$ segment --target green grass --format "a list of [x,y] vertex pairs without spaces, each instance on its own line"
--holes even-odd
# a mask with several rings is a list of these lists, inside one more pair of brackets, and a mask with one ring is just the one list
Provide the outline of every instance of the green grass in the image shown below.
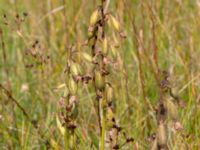
[[[0,83],[23,108],[31,119],[29,121],[22,111],[2,88],[0,90],[0,149],[48,149],[48,147],[55,149],[69,149],[66,146],[66,140],[75,149],[79,150],[98,149],[101,138],[96,110],[95,89],[91,82],[87,85],[79,83],[78,85],[79,89],[77,94],[79,98],[77,123],[77,127],[74,134],[70,133],[70,140],[64,138],[68,135],[63,135],[60,131],[61,126],[56,123],[56,118],[60,113],[62,109],[59,102],[62,97],[67,95],[66,87],[61,85],[65,84],[67,79],[67,73],[65,73],[70,49],[73,47],[79,52],[85,52],[90,54],[91,50],[90,46],[81,46],[88,38],[87,33],[92,12],[101,4],[100,0],[89,1],[53,0],[35,0],[31,1],[25,0],[0,0],[0,28],[3,34],[0,38],[0,43],[2,43],[2,37],[5,45],[5,49],[0,45]],[[191,149],[198,150],[200,147],[200,104],[199,97],[200,89],[199,85],[200,79],[200,68],[199,64],[200,50],[199,34],[200,28],[200,6],[197,0],[178,0],[174,1],[166,0],[152,0],[143,2],[139,0],[123,0],[119,1],[111,1],[108,9],[119,21],[123,30],[126,34],[127,38],[122,40],[112,27],[106,26],[105,31],[110,40],[110,46],[116,40],[119,44],[117,51],[119,56],[116,60],[110,53],[109,55],[110,59],[117,62],[118,67],[109,66],[110,75],[106,78],[112,85],[114,92],[114,101],[116,105],[114,114],[122,129],[119,139],[119,144],[122,145],[126,139],[122,136],[124,131],[129,137],[134,137],[134,141],[120,148],[125,150],[134,149],[149,149],[152,142],[148,140],[150,135],[156,132],[158,127],[155,112],[148,108],[145,99],[149,102],[153,109],[157,108],[160,94],[150,60],[155,68],[155,62],[153,58],[154,52],[154,41],[158,50],[158,65],[161,70],[167,70],[170,74],[170,84],[174,94],[179,96],[186,104],[186,108],[178,108],[179,114],[178,120],[183,126],[183,130],[177,131],[168,142],[169,149]],[[83,61],[81,55],[75,55],[76,61],[80,63],[87,74],[91,66]],[[36,40],[40,41],[36,46],[36,50],[40,57],[34,58],[29,52]],[[23,18],[24,11],[29,14],[22,23],[17,24],[16,19],[16,14]],[[136,26],[140,42],[138,46],[135,40],[135,34],[133,28],[133,19]],[[153,40],[152,19],[152,15],[155,26],[155,40]],[[35,121],[39,128],[34,127]],[[141,69],[143,78],[141,79],[140,69]],[[6,20],[2,15],[6,14]],[[138,58],[138,53],[141,60],[141,63]],[[145,85],[142,89],[142,81]],[[169,131],[173,127],[169,125]],[[6,60],[4,56],[4,51],[6,54]],[[6,21],[9,25],[4,25]],[[100,43],[97,47],[101,47]],[[34,67],[26,67],[32,65]]]

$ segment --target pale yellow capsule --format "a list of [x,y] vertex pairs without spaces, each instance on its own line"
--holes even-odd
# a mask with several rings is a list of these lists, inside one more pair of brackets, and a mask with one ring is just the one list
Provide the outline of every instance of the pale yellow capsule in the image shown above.
[[113,46],[111,46],[111,51],[114,58],[118,57],[117,56],[117,51],[115,47]]
[[88,37],[91,38],[94,34],[94,27],[92,26],[91,25],[88,29]]
[[167,136],[166,125],[165,127],[164,123],[161,123],[158,127],[157,135],[158,145],[163,146],[167,144]]
[[90,18],[90,26],[94,26],[97,22],[99,18],[99,10],[97,10],[99,9],[95,10],[92,14]]
[[70,77],[68,82],[68,86],[70,94],[75,95],[77,92],[78,87],[77,84],[72,77]]
[[114,16],[110,15],[111,23],[113,27],[116,31],[120,32],[120,25],[116,18]]
[[56,116],[56,120],[57,126],[61,134],[64,136],[66,131],[65,130],[65,129],[62,125],[60,121],[58,116]]
[[107,85],[106,92],[106,97],[108,102],[112,102],[113,100],[114,95],[113,97],[113,91],[112,87],[108,86]]
[[51,138],[50,141],[50,143],[53,149],[58,150],[59,150],[59,145],[56,141]]
[[78,65],[79,64],[73,63],[71,65],[71,71],[73,75],[77,76],[79,74],[79,70]]
[[108,120],[112,120],[114,116],[113,112],[111,108],[108,108],[107,111],[106,117]]
[[87,53],[82,53],[83,58],[87,61],[90,62],[94,61],[93,60],[92,56],[91,56]]
[[100,72],[98,71],[96,71],[95,74],[95,85],[99,90],[100,88],[100,90],[104,88],[105,84],[105,82]]
[[177,120],[178,118],[178,106],[173,102],[171,101],[173,100],[167,99],[165,100],[165,104],[167,108],[169,117],[174,120]]
[[103,41],[103,46],[102,53],[103,55],[107,55],[108,51],[108,42],[107,38],[104,38]]

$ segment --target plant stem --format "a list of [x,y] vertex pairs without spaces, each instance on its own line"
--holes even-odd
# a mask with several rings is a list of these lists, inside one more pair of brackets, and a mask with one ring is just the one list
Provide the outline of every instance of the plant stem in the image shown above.
[[65,142],[65,150],[69,150],[69,140],[70,138],[69,131],[66,127],[66,131],[64,139],[66,140],[64,140]]
[[101,102],[101,137],[100,150],[104,150],[105,146],[105,125],[106,127],[105,118],[105,110],[103,108],[102,103],[104,102]]

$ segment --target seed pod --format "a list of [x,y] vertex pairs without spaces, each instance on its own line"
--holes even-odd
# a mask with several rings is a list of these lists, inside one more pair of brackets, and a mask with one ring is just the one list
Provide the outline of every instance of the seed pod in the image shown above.
[[81,72],[81,68],[80,65],[76,63],[72,63],[71,66],[71,71],[72,75],[76,76],[81,74],[82,70]]
[[90,55],[86,53],[82,53],[83,58],[87,61],[90,62],[94,61],[93,60],[93,59]]
[[93,37],[94,33],[94,27],[92,26],[91,25],[88,29],[88,36],[89,38]]
[[72,77],[70,77],[68,82],[68,86],[70,94],[75,95],[77,92],[78,87],[77,84]]
[[90,26],[94,26],[97,22],[99,18],[99,10],[97,10],[99,9],[95,10],[92,14],[90,18]]
[[57,115],[56,118],[57,126],[62,135],[64,136],[66,131],[65,130],[65,129],[62,125]]
[[176,104],[169,99],[167,99],[166,101],[165,99],[165,104],[167,108],[169,117],[173,119],[173,120],[177,120],[178,118],[178,108]]
[[165,146],[167,143],[167,136],[166,125],[165,127],[164,123],[160,123],[158,127],[157,136],[157,140],[159,141],[157,141],[159,146]]
[[108,108],[107,111],[106,115],[107,121],[106,125],[108,129],[112,128],[114,123],[113,123],[112,119],[114,118],[114,115],[111,108]]
[[95,86],[100,90],[102,90],[103,89],[105,85],[105,81],[104,81],[103,77],[99,71],[96,71],[95,74]]
[[104,38],[103,41],[103,46],[102,53],[103,55],[107,55],[108,49],[108,42],[107,38]]
[[112,120],[114,116],[112,109],[108,107],[106,115],[106,117],[108,120]]
[[114,29],[118,32],[120,32],[120,25],[116,18],[114,16],[110,15],[111,23]]
[[71,118],[76,119],[78,115],[78,105],[74,103],[72,107],[72,109]]
[[56,141],[51,138],[50,141],[51,145],[53,149],[58,150],[59,149],[59,145]]
[[108,103],[113,101],[113,96],[114,98],[113,94],[113,90],[111,86],[107,86],[106,91],[106,96]]
[[106,110],[107,104],[107,100],[103,98],[101,101],[101,103],[104,113]]
[[111,51],[114,58],[118,57],[117,56],[117,51],[115,47],[113,46],[111,46]]

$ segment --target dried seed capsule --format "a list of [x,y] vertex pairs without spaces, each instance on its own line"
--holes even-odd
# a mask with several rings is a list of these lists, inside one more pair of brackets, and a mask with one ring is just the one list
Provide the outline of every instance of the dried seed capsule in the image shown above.
[[95,74],[95,85],[98,89],[102,90],[104,88],[105,84],[104,78],[103,77],[99,71],[96,71]]
[[90,18],[90,26],[94,26],[97,22],[99,18],[99,10],[97,10],[99,9],[95,10],[92,14]]
[[70,77],[68,82],[68,86],[70,94],[75,95],[77,91],[78,87],[77,84],[72,77]]
[[83,58],[87,61],[90,62],[94,61],[93,60],[93,59],[90,55],[86,53],[82,53]]
[[160,123],[158,127],[157,136],[157,140],[159,141],[157,141],[159,146],[165,146],[167,143],[167,134],[166,127],[164,123]]
[[103,46],[102,53],[103,55],[107,55],[108,51],[108,42],[107,38],[104,38],[103,41]]
[[111,23],[113,27],[116,31],[120,32],[120,25],[116,18],[114,16],[110,15]]

